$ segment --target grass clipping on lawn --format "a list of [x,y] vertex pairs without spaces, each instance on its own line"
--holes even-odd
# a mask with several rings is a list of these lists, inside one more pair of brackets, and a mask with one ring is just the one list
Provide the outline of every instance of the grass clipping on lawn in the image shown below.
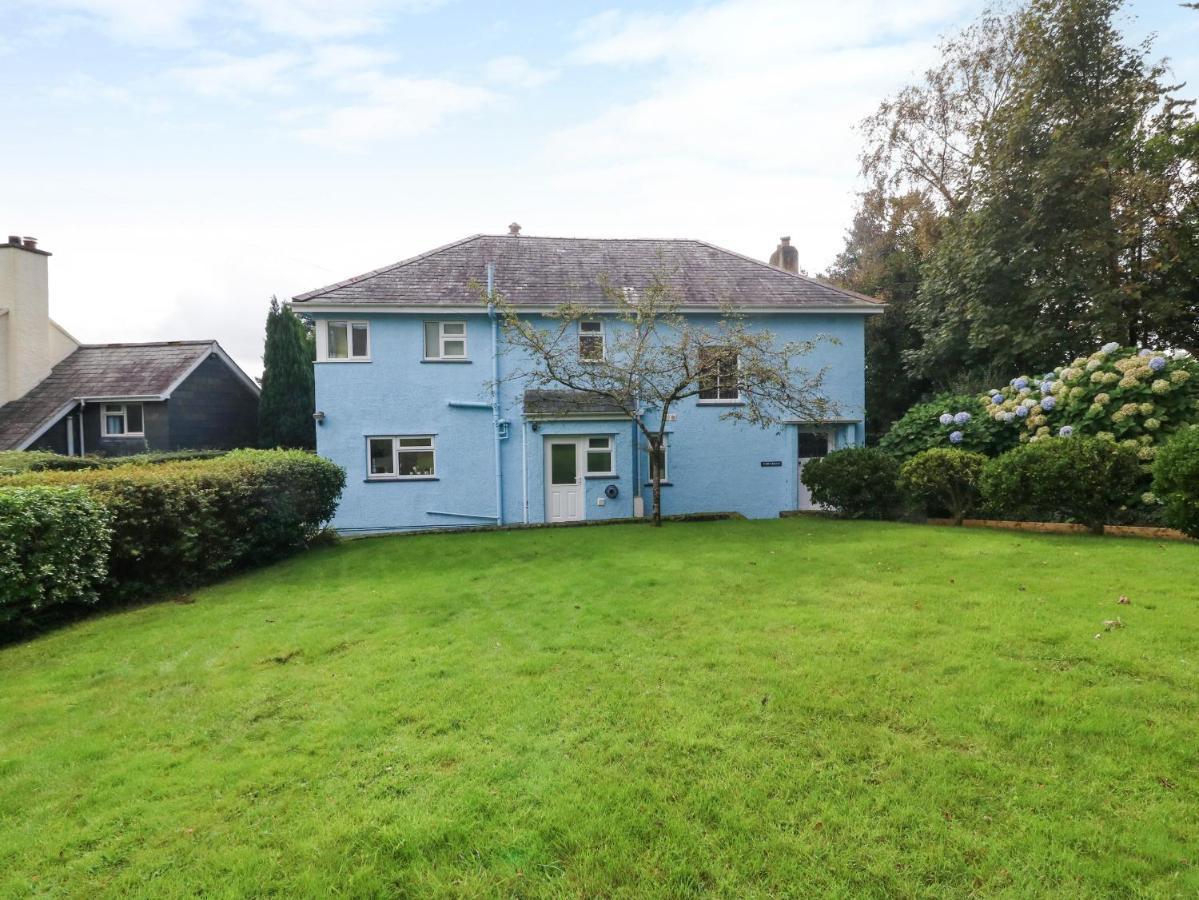
[[0,652],[0,895],[169,896],[193,895],[516,896],[872,895],[1190,896],[1199,892],[1197,773],[1196,546],[808,519],[379,538],[327,548],[195,593],[193,604],[162,604],[113,613]]

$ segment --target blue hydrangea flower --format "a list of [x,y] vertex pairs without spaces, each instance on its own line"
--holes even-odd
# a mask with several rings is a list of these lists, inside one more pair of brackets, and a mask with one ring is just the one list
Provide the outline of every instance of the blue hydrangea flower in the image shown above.
[[949,438],[950,442],[955,444],[959,443],[963,440],[964,436],[961,431],[954,431],[950,433]]
[[951,414],[947,413],[943,413],[939,418],[940,425],[945,425],[947,426],[953,424],[954,418]]
[[1153,371],[1157,372],[1160,371],[1166,367],[1166,360],[1162,357],[1158,356],[1153,358],[1149,362],[1149,368]]
[[1029,383],[1027,378],[1020,377],[1013,380],[1012,386],[1019,390],[1023,389],[1027,387]]
[[953,422],[959,425],[963,425],[969,422],[972,417],[968,412],[963,411],[956,413],[953,417]]
[[1065,425],[1060,428],[1058,433],[1060,437],[1067,438],[1073,434],[1073,430],[1072,426]]
[[1022,405],[1016,408],[1015,411],[1016,415],[1020,417],[1026,417],[1029,413],[1029,408]]
[[1040,384],[1040,389],[1043,394],[1047,394],[1052,393],[1053,389],[1053,380],[1045,380]]
[[1012,412],[1006,412],[1002,414],[1002,420],[1006,423],[1010,423],[1014,420],[1015,416]]
[[1001,405],[1004,401],[1003,395],[997,393],[992,395],[991,402],[995,405]]
[[1152,351],[1146,348],[1141,350],[1137,353],[1139,357],[1146,357],[1151,355]]
[[1056,376],[1054,372],[1048,372],[1044,374],[1042,380],[1045,382],[1050,382],[1054,380]]
[[1118,350],[1120,346],[1118,342],[1111,342],[1106,344],[1101,348],[1101,352],[1105,354],[1109,354]]
[[1043,410],[1053,410],[1056,405],[1056,400],[1052,395],[1048,395],[1043,397],[1040,404]]

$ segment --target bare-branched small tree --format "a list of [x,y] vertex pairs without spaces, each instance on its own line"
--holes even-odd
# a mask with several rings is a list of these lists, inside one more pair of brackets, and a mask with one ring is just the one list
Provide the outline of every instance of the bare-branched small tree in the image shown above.
[[[788,418],[817,422],[836,412],[821,392],[825,371],[811,372],[798,364],[823,338],[778,344],[770,331],[753,329],[731,305],[721,308],[713,324],[703,325],[681,313],[681,298],[666,273],[658,272],[641,291],[618,287],[602,276],[603,308],[570,301],[536,315],[519,309],[499,294],[482,293],[484,301],[493,304],[502,326],[504,354],[515,361],[501,381],[520,384],[523,388],[561,390],[559,409],[592,412],[597,405],[628,415],[636,424],[649,455],[653,524],[661,525],[661,490],[666,430],[673,408],[689,397],[731,401],[719,418],[765,427],[776,426]],[[603,319],[606,324],[602,339],[579,327],[581,323]]]

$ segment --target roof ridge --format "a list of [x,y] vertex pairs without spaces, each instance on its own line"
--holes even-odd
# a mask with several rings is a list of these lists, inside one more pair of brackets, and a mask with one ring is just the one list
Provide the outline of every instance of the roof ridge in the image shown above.
[[876,305],[884,305],[883,300],[842,288],[824,279],[805,275],[779,268],[769,263],[711,243],[707,241],[697,239],[695,242],[714,250],[734,256],[756,264],[771,271],[785,276],[797,278],[803,281],[821,286],[853,298],[863,300]]
[[92,343],[81,343],[77,349],[98,349],[102,348],[176,346],[197,346],[217,344],[217,339],[197,339],[193,340],[182,340],[160,341]]
[[326,286],[296,295],[292,297],[292,302],[305,302],[318,296],[381,274],[384,274],[449,249],[489,235],[476,233],[391,264],[378,268]]

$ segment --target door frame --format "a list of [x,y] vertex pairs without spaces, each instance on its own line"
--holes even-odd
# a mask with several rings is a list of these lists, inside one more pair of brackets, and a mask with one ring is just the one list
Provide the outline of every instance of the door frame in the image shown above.
[[801,481],[802,469],[802,460],[816,458],[818,457],[802,457],[798,456],[800,445],[800,435],[804,433],[813,434],[825,434],[827,438],[827,452],[831,453],[836,449],[837,430],[835,426],[808,425],[799,425],[796,432],[797,436],[796,477],[796,510],[819,508],[815,504],[802,507],[802,499],[805,488]]
[[[585,438],[575,435],[545,435],[543,443],[543,478],[544,482],[543,501],[543,520],[548,523],[553,522],[586,521],[587,505],[585,501],[585,482],[583,476],[583,442]],[[554,444],[572,444],[575,449],[575,482],[579,504],[579,514],[577,518],[568,518],[552,519],[552,511],[551,492],[554,486],[552,480],[552,448]]]

